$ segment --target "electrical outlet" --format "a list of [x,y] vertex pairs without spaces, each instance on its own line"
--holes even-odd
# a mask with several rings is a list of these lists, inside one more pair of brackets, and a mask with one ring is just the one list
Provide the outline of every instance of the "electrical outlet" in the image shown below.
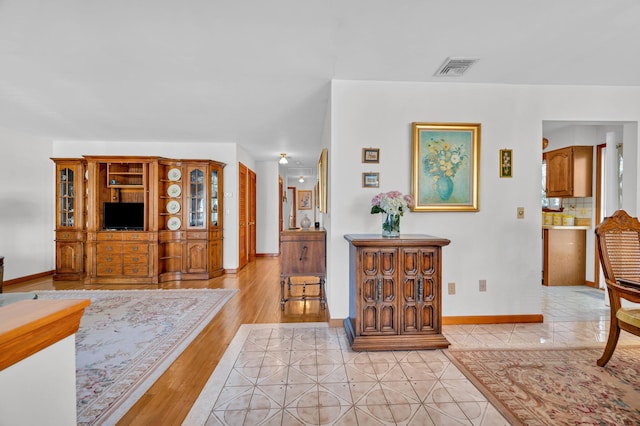
[[482,292],[486,292],[487,290],[487,285],[486,280],[480,280],[479,283],[479,291]]
[[448,285],[448,294],[450,295],[454,295],[456,291],[455,286],[455,282],[449,282]]
[[517,207],[517,218],[520,219],[524,219],[525,215],[524,207]]

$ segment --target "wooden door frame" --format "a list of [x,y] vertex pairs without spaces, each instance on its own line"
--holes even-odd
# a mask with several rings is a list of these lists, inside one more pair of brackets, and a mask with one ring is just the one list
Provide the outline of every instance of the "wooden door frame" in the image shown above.
[[[603,157],[603,151],[606,147],[606,144],[598,144],[596,147],[596,169],[595,212],[595,224],[594,229],[600,224],[600,220],[602,208],[602,187],[601,183],[602,177],[602,165],[605,160]],[[595,263],[594,261],[594,288],[600,288],[600,268],[599,249],[596,244],[594,248]]]

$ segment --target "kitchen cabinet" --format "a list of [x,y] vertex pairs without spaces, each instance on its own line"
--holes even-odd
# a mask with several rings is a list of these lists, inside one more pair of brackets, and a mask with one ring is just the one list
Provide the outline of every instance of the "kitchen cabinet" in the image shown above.
[[350,242],[349,316],[344,322],[346,333],[353,350],[412,350],[446,348],[450,344],[441,332],[442,319],[441,312],[441,275],[442,247],[451,243],[447,239],[423,235],[406,234],[396,238],[385,238],[379,235],[345,235],[345,239]]
[[564,148],[546,152],[545,157],[547,166],[546,177],[546,195],[548,198],[559,197],[592,197],[593,146],[570,146]]
[[585,285],[586,275],[586,231],[587,227],[557,227],[552,226],[543,228],[543,284],[549,286]]

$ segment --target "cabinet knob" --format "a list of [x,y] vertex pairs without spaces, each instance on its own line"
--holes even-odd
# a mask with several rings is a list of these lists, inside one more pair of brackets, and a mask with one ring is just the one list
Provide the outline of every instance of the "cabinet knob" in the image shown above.
[[417,301],[422,301],[423,295],[423,279],[422,274],[419,274],[418,277],[417,299]]
[[379,275],[377,277],[377,303],[380,304],[382,300],[382,277],[383,276]]

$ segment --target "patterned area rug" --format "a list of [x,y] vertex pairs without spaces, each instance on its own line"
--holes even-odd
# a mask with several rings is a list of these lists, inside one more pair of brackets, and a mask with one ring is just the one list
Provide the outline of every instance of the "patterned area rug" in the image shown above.
[[545,425],[640,425],[640,347],[618,347],[614,355],[605,368],[597,367],[596,360],[602,355],[602,348],[527,350],[452,350],[444,351],[454,363],[484,394],[512,424]]
[[77,397],[78,425],[115,424],[171,364],[204,328],[228,300],[235,294],[236,290],[191,289],[187,290],[128,290],[44,291],[36,292],[40,299],[91,299],[91,305],[85,310],[76,339]]

